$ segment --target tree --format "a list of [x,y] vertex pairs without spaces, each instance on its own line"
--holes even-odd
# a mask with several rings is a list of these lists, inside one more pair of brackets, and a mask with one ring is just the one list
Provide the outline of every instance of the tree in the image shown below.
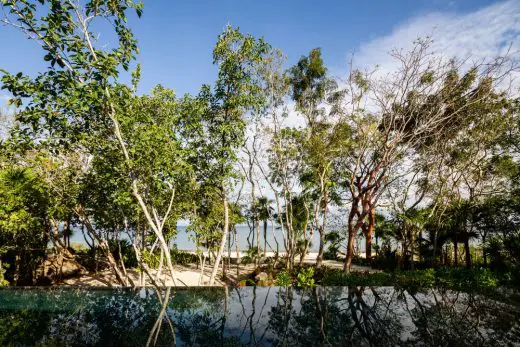
[[[350,196],[351,207],[348,219],[349,233],[347,255],[344,266],[345,272],[349,270],[354,251],[353,246],[355,236],[382,195],[398,174],[399,165],[406,159],[427,151],[436,144],[449,143],[448,139],[462,130],[470,127],[472,117],[501,113],[503,103],[499,101],[508,95],[495,92],[495,86],[503,80],[513,65],[506,59],[500,58],[470,67],[459,79],[458,70],[462,69],[462,64],[453,59],[449,60],[441,59],[430,52],[431,39],[418,39],[410,52],[394,51],[392,55],[400,65],[399,69],[393,74],[382,77],[357,71],[352,71],[347,82],[347,93],[349,97],[344,108],[346,122],[351,126],[355,147],[344,160],[340,167],[344,174],[344,183]],[[487,105],[484,113],[479,108]],[[368,97],[372,101],[367,109]],[[368,224],[373,224],[372,217]]]
[[[302,114],[306,122],[301,139],[304,156],[300,181],[303,189],[314,196],[313,226],[311,230],[310,239],[316,229],[320,236],[320,242],[316,265],[321,266],[323,258],[328,208],[331,201],[331,189],[334,185],[333,176],[333,163],[337,154],[344,149],[348,141],[348,130],[340,123],[336,127],[331,119],[337,110],[336,106],[343,96],[343,92],[337,90],[337,83],[327,76],[327,70],[321,57],[321,50],[317,48],[310,51],[309,55],[301,57],[297,64],[288,70],[288,77],[292,92],[292,98],[296,105],[296,111]],[[326,106],[332,110],[327,112]]]
[[271,208],[272,201],[265,197],[259,197],[257,201],[256,209],[258,216],[259,220],[263,221],[263,228],[264,248],[263,246],[264,252],[264,256],[266,255],[267,247],[267,231],[268,221],[273,219],[274,211],[272,207]]
[[[2,2],[8,13],[5,22],[15,26],[40,45],[45,52],[44,60],[49,63],[49,69],[35,78],[31,78],[20,73],[13,75],[3,70],[2,88],[8,90],[15,97],[10,101],[18,107],[26,100],[24,109],[17,115],[17,120],[31,127],[35,134],[45,132],[59,143],[64,138],[72,142],[91,139],[90,134],[100,135],[99,130],[109,130],[118,143],[126,165],[130,168],[130,190],[142,210],[149,225],[157,237],[166,257],[172,280],[176,283],[169,253],[169,248],[162,231],[162,222],[153,213],[143,197],[138,174],[132,171],[132,154],[128,147],[121,129],[117,102],[128,99],[122,95],[132,91],[112,81],[117,80],[122,69],[127,71],[138,50],[136,41],[126,23],[126,12],[133,8],[139,17],[142,12],[142,3],[115,0],[99,1],[87,1],[83,7],[72,1],[57,2],[53,1],[44,1],[37,5],[29,2],[12,0]],[[100,18],[109,21],[114,29],[119,43],[113,48],[108,49],[95,39],[90,27],[94,20]],[[138,80],[138,70],[133,81]]]
[[256,39],[250,35],[244,35],[238,30],[228,26],[219,37],[213,52],[214,63],[219,67],[217,80],[212,93],[208,86],[204,86],[199,96],[209,104],[208,111],[203,120],[209,134],[208,141],[203,149],[209,152],[214,162],[211,179],[216,185],[223,204],[224,218],[221,241],[209,284],[213,284],[221,257],[223,253],[229,230],[229,216],[227,180],[233,175],[237,148],[242,145],[246,123],[245,117],[248,111],[263,107],[264,99],[258,82],[259,78],[258,70],[264,61],[264,57],[270,52],[270,46],[262,39]]
[[40,264],[45,258],[49,236],[48,232],[49,228],[48,211],[50,200],[48,189],[45,184],[33,171],[23,168],[11,168],[0,170],[0,198],[3,203],[0,208],[0,263],[9,265],[6,278],[17,285],[33,285],[35,281],[34,275]]

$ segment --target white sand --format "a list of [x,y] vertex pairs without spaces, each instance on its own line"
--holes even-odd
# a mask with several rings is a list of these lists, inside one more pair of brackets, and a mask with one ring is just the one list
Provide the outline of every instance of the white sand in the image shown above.
[[[212,265],[206,265],[201,280],[201,273],[195,264],[190,264],[185,266],[174,266],[177,286],[191,286],[208,285],[212,269]],[[114,276],[110,270],[105,270],[96,274],[84,274],[80,276],[64,280],[64,284],[76,286],[111,286],[109,285],[118,286],[117,282]],[[254,264],[245,265],[241,264],[239,268],[238,280],[237,277],[236,265],[232,265],[226,272],[229,279],[225,282],[221,280],[222,276],[222,269],[220,266],[216,277],[214,285],[219,286],[235,284],[253,272],[255,268]],[[162,286],[174,286],[173,282],[167,270],[163,269],[161,276],[157,279],[157,283]],[[324,260],[323,265],[329,268],[339,269],[343,269],[343,262],[330,260]],[[143,285],[140,281],[140,273],[135,269],[129,269],[128,274],[137,286]],[[351,270],[355,272],[378,272],[378,271],[365,266],[352,265]],[[305,258],[304,263],[309,264],[314,264],[316,256],[315,254],[310,254]],[[153,284],[145,273],[144,278],[144,286],[150,286]],[[151,269],[151,275],[155,279],[157,275],[157,270]]]

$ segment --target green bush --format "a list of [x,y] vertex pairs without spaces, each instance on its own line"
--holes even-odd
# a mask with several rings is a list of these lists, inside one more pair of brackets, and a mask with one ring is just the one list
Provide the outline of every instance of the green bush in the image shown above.
[[4,274],[6,270],[2,264],[1,260],[0,263],[0,287],[9,285],[9,282],[4,278]]
[[92,247],[94,248],[83,249],[76,251],[75,258],[78,263],[83,266],[89,271],[94,272],[103,270],[109,268],[109,264],[105,259],[102,250],[98,247]]
[[[75,254],[77,262],[90,271],[98,271],[109,268],[109,264],[105,256],[105,252],[100,247],[96,246],[91,248],[87,248],[77,249]],[[136,268],[138,265],[137,259],[132,244],[126,240],[121,240],[120,243],[122,260],[126,268]],[[119,245],[117,240],[110,240],[108,243],[110,251],[118,264],[120,260]]]
[[425,270],[367,273],[369,272],[359,273],[361,272],[345,273],[340,270],[333,270],[326,272],[321,282],[322,285],[335,286],[346,286],[350,285],[359,286],[398,286],[413,291],[418,291],[435,288],[451,289],[465,291],[488,291],[496,288],[499,284],[499,280],[495,274],[488,269],[484,268],[465,269],[451,268],[442,268],[437,270],[429,268]]
[[365,272],[357,272],[345,273],[340,270],[332,270],[327,272],[324,276],[321,284],[327,286],[389,286],[394,284],[391,274],[382,272],[371,273]]
[[437,286],[447,288],[466,291],[485,290],[495,289],[499,283],[498,277],[490,270],[486,268],[473,268],[469,269],[457,268],[441,268],[436,271]]
[[241,257],[240,262],[240,264],[247,265],[253,263],[253,259],[250,256],[246,255],[246,256]]
[[143,249],[141,254],[142,258],[142,261],[147,264],[150,268],[154,268],[155,269],[159,267],[160,257],[160,252],[156,251],[152,253],[148,250],[147,249]]
[[425,269],[427,270],[422,270],[399,272],[395,272],[395,284],[406,289],[414,292],[428,289],[433,288],[436,284],[436,275],[434,269]]
[[107,243],[109,244],[109,248],[115,259],[119,263],[120,257],[119,249],[121,252],[121,254],[124,265],[128,268],[137,268],[138,264],[135,252],[131,243],[127,240],[120,240],[118,243],[117,240],[111,240]]
[[338,260],[339,258],[340,250],[343,240],[344,242],[344,237],[342,237],[340,233],[336,231],[332,231],[330,232],[325,234],[325,243],[329,245],[327,249],[324,253],[324,259],[327,260]]
[[280,286],[285,286],[283,287],[291,286],[293,283],[293,279],[290,274],[285,271],[280,271],[276,277],[275,281],[275,285]]
[[312,287],[315,285],[314,274],[314,268],[310,267],[308,268],[302,268],[298,274],[296,280],[296,284],[298,287],[307,288]]
[[182,265],[186,265],[196,263],[198,262],[198,255],[194,254],[184,251],[178,250],[175,246],[171,251],[171,258],[173,263],[175,264]]
[[398,257],[396,251],[392,251],[391,249],[386,248],[382,248],[378,253],[378,255],[372,259],[371,267],[377,269],[393,271],[398,267]]
[[[253,263],[254,261],[258,259],[260,254],[259,251],[258,247],[251,247],[247,249],[246,254],[246,256],[242,259],[246,258],[247,262],[248,260],[247,264]],[[241,262],[245,264],[247,263]]]

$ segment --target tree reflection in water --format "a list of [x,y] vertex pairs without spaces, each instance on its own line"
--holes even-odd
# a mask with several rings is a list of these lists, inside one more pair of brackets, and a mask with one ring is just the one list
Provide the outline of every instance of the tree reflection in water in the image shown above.
[[520,343],[519,307],[476,295],[446,291],[431,290],[424,293],[416,293],[389,287],[364,288],[346,287],[318,287],[306,290],[270,287],[247,287],[238,289],[218,288],[194,288],[179,290],[174,288],[133,290],[129,289],[22,289],[0,289],[0,345],[96,345],[107,346],[184,345],[193,346],[206,345],[291,346],[295,345],[354,346],[405,346],[409,345],[442,346],[516,345]]

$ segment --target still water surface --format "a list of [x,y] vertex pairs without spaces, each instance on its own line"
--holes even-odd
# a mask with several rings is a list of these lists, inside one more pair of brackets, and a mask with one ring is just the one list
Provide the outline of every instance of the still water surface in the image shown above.
[[433,290],[423,293],[414,293],[390,287],[361,288],[351,287],[320,287],[309,289],[266,287],[245,287],[241,288],[135,289],[0,289],[0,345],[91,346],[142,346],[146,345],[213,346],[398,346],[520,346],[520,307],[480,296],[454,292]]

